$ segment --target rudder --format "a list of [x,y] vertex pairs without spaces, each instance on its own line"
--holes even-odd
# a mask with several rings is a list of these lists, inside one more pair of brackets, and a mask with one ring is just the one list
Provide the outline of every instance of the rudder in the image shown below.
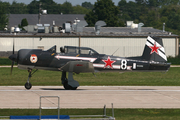
[[145,60],[150,61],[163,62],[167,62],[167,58],[165,54],[164,46],[163,45],[162,38],[156,37],[154,37],[148,36],[147,39],[144,50],[142,55],[142,59]]

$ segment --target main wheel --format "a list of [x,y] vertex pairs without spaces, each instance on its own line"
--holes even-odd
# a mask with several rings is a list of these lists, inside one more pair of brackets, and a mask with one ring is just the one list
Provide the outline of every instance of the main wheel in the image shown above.
[[78,87],[73,87],[71,86],[67,83],[66,83],[63,85],[66,90],[76,90],[77,88]]
[[31,83],[27,83],[29,82],[25,83],[25,87],[27,90],[31,89],[32,86]]

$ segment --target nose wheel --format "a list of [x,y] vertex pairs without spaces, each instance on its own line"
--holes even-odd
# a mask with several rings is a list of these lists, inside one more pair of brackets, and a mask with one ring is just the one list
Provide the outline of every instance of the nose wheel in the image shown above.
[[25,82],[25,87],[27,90],[31,89],[32,85],[32,84],[27,82],[26,84]]
[[32,84],[30,83],[30,79],[32,76],[38,69],[37,69],[33,72],[32,73],[32,69],[30,69],[28,70],[29,74],[28,79],[24,86],[24,87],[28,90],[32,88]]

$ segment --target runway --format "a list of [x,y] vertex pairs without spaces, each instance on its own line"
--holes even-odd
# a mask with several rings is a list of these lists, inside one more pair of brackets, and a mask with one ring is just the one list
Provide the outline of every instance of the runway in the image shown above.
[[[33,86],[31,90],[27,90],[22,86],[0,86],[0,109],[7,108],[33,109],[32,108],[38,109],[40,104],[40,96],[60,96],[60,108],[103,108],[104,104],[110,109],[113,102],[114,108],[180,108],[180,86],[81,86],[76,90],[66,90],[61,86]],[[58,103],[57,99],[53,98],[42,99],[42,107],[56,107]]]

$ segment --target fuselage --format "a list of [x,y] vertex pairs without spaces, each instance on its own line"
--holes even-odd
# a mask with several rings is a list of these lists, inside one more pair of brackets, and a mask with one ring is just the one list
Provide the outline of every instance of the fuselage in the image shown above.
[[[126,58],[108,55],[94,53],[96,54],[89,54],[69,53],[56,53],[47,51],[43,51],[38,49],[31,50],[33,49],[23,49],[18,51],[17,60],[19,69],[40,69],[49,70],[62,71],[62,67],[66,64],[71,61],[85,61],[93,63],[94,70],[97,71],[112,71],[119,71],[123,70],[124,72],[127,71],[149,71],[154,70],[161,71],[165,71],[169,69],[170,65],[169,63],[161,62],[150,61],[142,60],[141,57],[135,59],[131,58]],[[76,66],[80,67],[83,65],[78,63]]]

